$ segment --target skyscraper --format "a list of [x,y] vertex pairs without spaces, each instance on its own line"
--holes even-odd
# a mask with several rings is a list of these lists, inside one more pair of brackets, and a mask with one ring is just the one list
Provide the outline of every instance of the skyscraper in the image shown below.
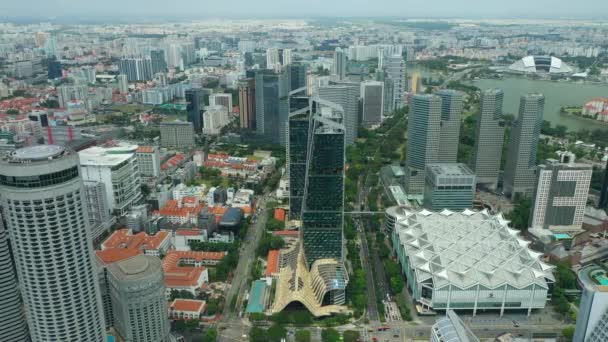
[[302,206],[304,195],[306,169],[306,165],[308,158],[308,146],[310,121],[307,116],[301,115],[289,119],[288,141],[287,152],[288,161],[289,185],[290,194],[289,195],[289,214],[291,219],[301,219]]
[[406,162],[405,183],[405,189],[408,196],[418,196],[424,193],[426,165],[437,162],[440,136],[441,109],[442,104],[441,97],[435,95],[425,94],[413,95],[409,118]]
[[117,75],[118,88],[121,94],[127,94],[128,92],[128,79],[126,75],[122,74],[121,75]]
[[0,303],[3,303],[0,307],[0,341],[19,341],[17,342],[28,341],[29,335],[22,301],[20,295],[9,246],[8,233],[4,228],[1,214],[0,217]]
[[33,341],[82,341],[105,342],[104,320],[98,280],[93,265],[93,250],[84,197],[83,181],[80,177],[79,160],[77,153],[55,145],[37,145],[13,151],[5,160],[0,161],[0,189],[2,204],[11,238],[18,277],[21,283],[20,287],[25,306],[27,320]]
[[360,86],[358,83],[348,82],[329,82],[331,84],[319,86],[318,90],[318,94],[320,98],[342,106],[344,113],[343,122],[345,129],[345,144],[350,145],[354,143],[357,137],[359,122],[358,113],[359,115],[359,109],[358,102],[360,94]]
[[384,86],[383,107],[383,113],[388,114],[392,113],[395,109],[394,104],[394,84],[393,80],[388,77],[388,74],[385,69],[377,69],[375,75],[375,80],[378,81],[383,82]]
[[382,122],[384,111],[384,83],[376,81],[365,81],[360,83],[360,94],[362,101],[362,115],[361,124],[366,127],[378,125]]
[[347,59],[346,52],[337,46],[334,52],[333,66],[332,70],[332,74],[336,76],[338,80],[342,80],[346,78],[347,64]]
[[386,64],[386,69],[388,74],[388,78],[393,81],[393,96],[394,109],[401,109],[404,105],[403,98],[405,93],[406,81],[405,69],[406,67],[403,58],[400,54],[396,54],[391,56],[388,60]]
[[576,233],[581,231],[583,220],[592,174],[592,165],[574,163],[574,154],[568,153],[563,153],[560,161],[553,159],[548,159],[545,163],[538,166],[537,179],[530,220],[530,226],[534,228],[542,228],[560,232],[571,232]]
[[603,181],[600,196],[599,203],[599,207],[604,209],[608,209],[608,160],[605,167]]
[[202,89],[198,88],[193,88],[185,91],[185,97],[187,104],[186,108],[188,117],[188,122],[192,123],[196,133],[201,133],[203,126],[202,120],[203,98],[203,93]]
[[507,160],[504,172],[504,177],[503,192],[513,199],[522,196],[531,196],[534,190],[535,180],[535,171],[537,150],[543,116],[545,99],[543,95],[539,94],[529,94],[521,97],[518,117],[512,127],[508,150]]
[[[290,172],[295,172],[293,165],[297,163],[299,173],[303,165],[305,172],[305,183],[297,185],[295,190],[300,191],[303,184],[303,190],[301,218],[302,222],[301,237],[303,251],[306,263],[309,269],[319,266],[318,262],[323,259],[330,259],[338,262],[337,266],[328,264],[328,272],[323,277],[332,284],[329,288],[329,299],[331,303],[339,305],[345,302],[345,288],[347,281],[347,275],[343,273],[343,233],[344,187],[344,162],[345,158],[344,127],[341,122],[343,111],[339,106],[328,101],[320,100],[312,100],[310,108],[310,113],[307,130],[305,124],[306,119],[295,120],[290,128],[290,150],[298,153],[290,153]],[[306,132],[308,141],[303,145]],[[302,165],[304,157],[307,164]]]
[[573,341],[590,342],[604,342],[608,337],[608,293],[605,288],[605,285],[598,283],[594,275],[602,274],[606,271],[600,266],[596,265],[590,265],[579,270],[578,275],[578,282],[582,289],[582,294],[578,313]]
[[307,87],[307,66],[303,64],[299,63],[293,63],[287,66],[287,70],[290,82],[290,91],[293,91],[303,87]]
[[163,272],[161,260],[157,256],[139,255],[107,265],[108,282],[115,328],[126,341],[138,341],[167,342],[170,328],[169,324]]
[[255,127],[256,108],[255,101],[255,78],[250,78],[241,81],[238,85],[239,95],[239,106],[240,124],[240,128],[250,129],[254,129]]
[[126,74],[129,82],[143,81],[147,81],[151,80],[153,75],[152,66],[152,62],[150,57],[131,57],[120,59],[119,64],[119,68],[120,74]]
[[292,64],[293,60],[292,51],[291,49],[283,49],[282,64],[284,66],[286,66]]
[[48,61],[47,71],[47,75],[49,79],[53,79],[62,77],[62,67],[60,62],[55,59],[52,59]]
[[263,70],[256,73],[255,89],[256,119],[256,133],[270,142],[285,145],[286,141],[288,114],[289,110],[288,106],[289,84],[289,79],[286,72],[279,73],[268,70]]
[[442,100],[440,131],[439,157],[439,162],[444,163],[456,163],[458,151],[460,130],[460,118],[463,108],[463,94],[457,90],[447,89],[443,89],[436,92],[436,93]]
[[275,70],[277,66],[280,66],[279,50],[275,48],[268,48],[266,52],[266,68],[271,70]]
[[167,63],[165,59],[165,52],[162,50],[151,50],[150,53],[151,62],[152,74],[155,74],[161,72],[166,72],[167,70]]
[[480,107],[480,114],[476,128],[476,136],[473,156],[470,164],[476,175],[478,184],[482,184],[491,189],[496,189],[498,181],[504,138],[505,125],[502,111],[504,95],[503,91],[499,89],[488,89],[481,92]]

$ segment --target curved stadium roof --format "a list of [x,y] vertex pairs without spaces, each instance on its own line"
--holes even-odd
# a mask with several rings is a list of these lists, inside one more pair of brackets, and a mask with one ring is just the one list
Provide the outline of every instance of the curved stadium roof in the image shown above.
[[508,69],[511,71],[525,73],[539,73],[562,74],[567,74],[575,72],[571,67],[560,59],[552,56],[534,56],[530,55],[523,58],[510,65]]

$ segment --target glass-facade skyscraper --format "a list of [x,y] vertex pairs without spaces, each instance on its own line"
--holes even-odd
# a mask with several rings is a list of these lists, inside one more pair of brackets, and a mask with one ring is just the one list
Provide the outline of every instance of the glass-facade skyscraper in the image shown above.
[[535,172],[538,143],[542,124],[545,99],[542,94],[528,94],[521,97],[518,118],[513,124],[510,138],[506,165],[504,172],[503,192],[511,198],[515,198],[519,196],[532,196],[535,186],[536,179]]
[[474,154],[470,164],[476,175],[478,184],[482,184],[492,189],[496,189],[498,181],[503,146],[505,126],[502,109],[504,97],[504,92],[499,89],[488,89],[481,92],[480,107],[480,116],[477,122]]
[[308,264],[312,265],[316,260],[328,258],[342,260],[342,237],[344,190],[344,130],[326,126],[313,118],[309,144],[310,155],[308,156],[304,199],[302,211],[302,232],[304,250]]
[[442,100],[438,95],[423,94],[413,96],[411,104],[411,109],[409,117],[405,182],[405,189],[408,196],[421,196],[424,191],[426,166],[431,163],[436,163],[438,160],[438,154],[440,138],[440,131]]
[[290,83],[287,72],[282,72],[278,73],[270,70],[262,70],[256,72],[255,81],[256,129],[257,134],[261,136],[266,140],[273,143],[284,145],[286,144],[287,128],[287,124],[289,113],[289,103],[288,99]]
[[463,108],[463,94],[459,91],[451,89],[443,89],[436,92],[437,95],[441,97],[442,101],[440,133],[440,141],[438,155],[439,162],[444,163],[456,163],[458,151],[460,131],[460,119]]
[[185,98],[187,102],[187,108],[186,106],[188,122],[193,123],[194,129],[196,133],[200,133],[203,127],[201,110],[203,109],[203,90],[199,88],[193,88],[185,91]]

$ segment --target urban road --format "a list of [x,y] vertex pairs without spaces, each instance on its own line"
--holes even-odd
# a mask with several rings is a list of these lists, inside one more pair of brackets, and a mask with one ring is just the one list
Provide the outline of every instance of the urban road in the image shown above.
[[268,211],[265,207],[267,198],[265,194],[256,205],[257,208],[261,208],[257,214],[257,221],[251,225],[241,246],[240,255],[239,259],[230,287],[227,292],[226,297],[225,304],[221,321],[218,325],[219,341],[245,341],[249,339],[243,336],[248,335],[249,326],[245,324],[241,317],[242,313],[240,311],[245,297],[248,292],[247,283],[248,276],[252,265],[255,260],[255,251],[264,232],[268,215]]

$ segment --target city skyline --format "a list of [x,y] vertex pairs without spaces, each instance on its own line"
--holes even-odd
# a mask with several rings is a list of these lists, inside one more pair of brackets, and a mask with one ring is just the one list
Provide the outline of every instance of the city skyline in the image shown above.
[[[277,3],[266,0],[252,2],[237,0],[226,3],[219,2],[203,4],[193,0],[181,0],[169,9],[158,0],[148,1],[139,0],[124,2],[113,0],[102,2],[71,0],[27,0],[19,2],[8,3],[3,6],[2,12],[5,17],[28,18],[40,17],[51,18],[55,17],[64,18],[71,15],[80,15],[84,18],[135,18],[143,16],[153,16],[155,20],[162,18],[239,18],[244,19],[267,18],[340,17],[367,17],[452,18],[493,18],[556,19],[576,18],[595,19],[606,18],[608,11],[608,3],[600,0],[582,0],[575,8],[570,4],[547,0],[532,2],[517,0],[506,3],[499,3],[480,0],[461,0],[456,2],[445,0],[438,0],[432,3],[423,3],[410,1],[384,0],[370,8],[369,2],[362,0],[349,1],[343,0],[335,1],[330,4],[320,0],[314,0],[304,3],[292,1]],[[121,15],[116,15],[114,8],[121,8]],[[552,11],[545,11],[549,6]]]

